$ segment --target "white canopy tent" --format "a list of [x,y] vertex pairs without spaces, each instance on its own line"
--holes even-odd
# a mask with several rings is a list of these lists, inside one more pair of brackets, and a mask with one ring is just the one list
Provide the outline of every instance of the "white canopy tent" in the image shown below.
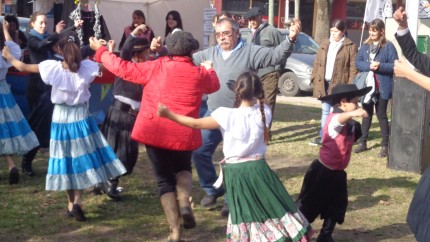
[[[165,26],[165,18],[168,12],[172,10],[176,10],[181,14],[184,31],[191,32],[196,39],[200,41],[200,46],[204,46],[204,10],[211,7],[209,0],[101,0],[99,6],[100,11],[107,25],[112,39],[113,39],[119,44],[125,26],[130,25],[132,20],[132,13],[134,10],[139,9],[143,11],[146,17],[146,22],[153,30],[155,35],[164,38]],[[58,0],[46,0],[42,1],[34,1],[34,11],[40,11],[49,12],[55,2],[58,3]],[[95,4],[96,0],[88,0],[91,5]],[[64,0],[68,2],[73,0]]]

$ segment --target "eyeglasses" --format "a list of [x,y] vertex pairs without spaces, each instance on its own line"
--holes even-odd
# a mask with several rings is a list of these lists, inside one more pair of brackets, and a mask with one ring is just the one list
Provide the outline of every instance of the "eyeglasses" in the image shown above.
[[232,31],[224,31],[222,32],[216,32],[216,34],[215,32],[216,38],[224,37],[228,37],[232,35]]

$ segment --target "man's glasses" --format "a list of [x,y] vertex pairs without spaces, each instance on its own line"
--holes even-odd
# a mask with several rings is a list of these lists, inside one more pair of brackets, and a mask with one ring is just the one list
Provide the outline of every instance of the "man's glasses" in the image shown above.
[[222,32],[216,32],[216,34],[215,32],[216,38],[224,37],[228,37],[232,35],[232,31],[224,31]]

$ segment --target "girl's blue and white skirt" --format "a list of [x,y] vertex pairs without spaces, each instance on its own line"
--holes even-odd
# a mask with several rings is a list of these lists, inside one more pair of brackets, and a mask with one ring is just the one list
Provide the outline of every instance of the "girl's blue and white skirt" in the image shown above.
[[104,137],[101,133],[95,121],[89,114],[87,104],[81,104],[72,106],[55,104],[51,127],[50,154],[46,184],[46,190],[82,190],[93,186],[98,183],[107,182],[109,178],[114,178],[124,174],[126,170],[109,145]]
[[21,155],[26,153],[39,145],[38,139],[30,127],[22,112],[11,93],[8,83],[4,80],[0,80],[0,155]]

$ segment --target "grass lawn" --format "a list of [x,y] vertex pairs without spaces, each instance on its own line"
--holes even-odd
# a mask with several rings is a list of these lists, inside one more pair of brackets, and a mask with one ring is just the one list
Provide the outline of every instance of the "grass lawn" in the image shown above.
[[[8,174],[6,162],[1,158],[0,181],[0,241],[165,241],[168,234],[168,226],[158,199],[155,182],[145,150],[142,146],[138,163],[133,174],[121,179],[120,185],[125,188],[122,202],[113,202],[106,196],[95,196],[89,191],[85,191],[83,208],[88,218],[88,222],[77,222],[65,216],[67,201],[65,192],[46,192],[44,188],[48,154],[39,153],[34,163],[36,176],[32,178],[22,175],[19,185],[9,185],[7,180]],[[377,158],[380,139],[376,116],[370,133],[371,139],[368,143],[370,150],[359,154],[353,154],[348,169],[349,205],[344,224],[337,226],[334,235],[336,241],[416,241],[405,221],[410,201],[420,176],[417,174],[387,169],[387,159]],[[316,105],[288,102],[278,102],[272,129],[273,136],[268,150],[267,161],[279,176],[292,197],[296,198],[300,190],[303,176],[312,160],[318,157],[318,148],[307,145],[310,139],[315,138],[319,128],[320,107]],[[184,232],[185,241],[225,241],[225,228],[227,220],[219,215],[222,205],[221,198],[216,206],[210,209],[203,208],[198,205],[204,194],[199,187],[197,175],[194,171],[194,185],[195,215],[198,223],[197,228]],[[214,161],[222,160],[221,145],[215,154]],[[316,234],[322,225],[321,221],[317,220],[313,224]],[[21,160],[17,157],[15,161],[18,167]]]

